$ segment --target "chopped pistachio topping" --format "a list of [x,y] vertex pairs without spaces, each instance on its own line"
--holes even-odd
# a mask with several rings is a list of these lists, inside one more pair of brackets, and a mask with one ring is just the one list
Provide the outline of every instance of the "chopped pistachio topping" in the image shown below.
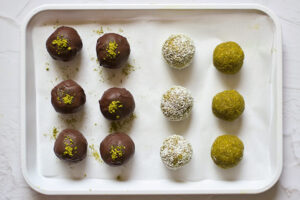
[[[73,149],[75,150],[77,149],[76,145],[74,148],[70,145],[73,145],[73,141],[69,136],[65,136],[64,140],[65,150],[63,154],[63,155],[67,155],[72,157],[74,154],[73,154]],[[77,153],[77,151],[74,152],[75,153]]]
[[106,49],[107,55],[107,57],[112,58],[110,59],[116,58],[117,54],[121,53],[120,52],[115,50],[118,48],[118,44],[114,41],[112,41],[114,42],[110,41]]
[[122,145],[117,145],[119,146],[111,146],[111,152],[110,150],[111,158],[114,160],[118,159],[116,158],[121,158],[124,154],[123,150],[126,148],[126,147]]
[[[113,101],[109,104],[109,108],[107,109],[109,109],[109,113],[115,113],[118,109],[123,107],[123,106],[120,101]],[[116,117],[118,117],[117,115]]]
[[99,154],[95,148],[94,144],[90,145],[89,146],[89,147],[92,152],[91,152],[93,157],[94,157],[95,160],[101,163],[102,161]]
[[72,96],[68,94],[67,94],[62,98],[64,103],[67,104],[71,104],[74,97],[75,96]]
[[54,139],[56,139],[58,131],[56,127],[54,127],[52,131],[52,135]]
[[52,44],[57,46],[57,52],[58,54],[62,53],[65,49],[70,50],[71,50],[71,47],[68,46],[68,42],[67,39],[65,39],[62,35],[60,36],[58,35],[56,39],[52,41]]

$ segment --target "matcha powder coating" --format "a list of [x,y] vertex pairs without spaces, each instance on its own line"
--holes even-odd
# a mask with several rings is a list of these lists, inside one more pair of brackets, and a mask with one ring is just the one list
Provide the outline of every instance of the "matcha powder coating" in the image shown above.
[[243,156],[244,147],[243,143],[237,136],[231,135],[222,135],[217,138],[214,142],[211,149],[211,157],[213,160],[215,164],[224,169],[233,167],[237,165],[241,160]]
[[217,117],[224,120],[231,121],[235,120],[236,119],[243,113],[245,106],[244,98],[235,90],[226,90],[215,95],[212,102],[212,110],[216,117]]
[[216,68],[220,71],[226,74],[234,74],[238,72],[241,68],[243,64],[244,57],[244,53],[242,49],[237,43],[233,42],[226,42],[219,44],[215,49],[213,55],[213,63]]

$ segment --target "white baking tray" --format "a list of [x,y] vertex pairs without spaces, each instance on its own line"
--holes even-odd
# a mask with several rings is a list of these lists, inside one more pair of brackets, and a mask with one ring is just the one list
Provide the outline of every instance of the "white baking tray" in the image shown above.
[[[207,194],[232,193],[258,193],[267,190],[278,180],[282,167],[282,66],[281,33],[277,17],[268,9],[258,5],[205,4],[197,5],[103,5],[72,4],[68,5],[49,5],[37,8],[30,15],[22,27],[22,112],[21,118],[22,126],[21,132],[22,142],[22,171],[27,182],[34,190],[46,194]],[[100,113],[98,101],[104,90],[113,86],[125,87],[133,93],[136,101],[136,118],[128,132],[136,143],[136,152],[134,158],[124,166],[113,168],[95,160],[89,148],[88,157],[81,163],[69,165],[57,159],[53,152],[53,141],[50,136],[52,128],[56,127],[60,130],[67,127],[74,127],[83,132],[90,144],[94,144],[97,150],[101,140],[108,134],[109,124]],[[100,68],[95,60],[96,56],[95,49],[96,40],[100,35],[96,32],[102,27],[104,32],[117,32],[127,37],[132,49],[129,61],[136,69],[125,77],[118,70],[115,77],[110,77],[113,73]],[[50,102],[50,91],[57,83],[66,78],[67,73],[85,89],[87,101],[82,111],[72,116],[77,122],[66,123],[66,117],[56,113]],[[73,26],[79,33],[83,41],[83,50],[72,62],[64,63],[52,60],[45,49],[45,41],[57,24]],[[195,41],[196,53],[192,66],[183,71],[177,71],[168,67],[161,57],[161,47],[165,39],[172,33],[182,33],[190,36]],[[160,109],[160,100],[162,93],[173,85],[181,85],[190,89],[195,99],[192,117],[182,122],[168,122],[162,115]],[[210,157],[210,147],[215,138],[223,133],[236,134],[244,141],[245,147],[244,158],[237,167],[226,170],[216,167]],[[193,159],[189,165],[175,172],[167,170],[160,161],[159,148],[163,139],[172,134],[182,134],[192,143],[194,151]],[[212,65],[212,51],[218,43],[231,40],[238,42],[245,52],[244,66],[239,74],[231,76],[221,74]],[[214,117],[211,111],[211,100],[216,93],[226,89],[237,89],[245,98],[246,108],[242,117],[234,122],[224,122]]]

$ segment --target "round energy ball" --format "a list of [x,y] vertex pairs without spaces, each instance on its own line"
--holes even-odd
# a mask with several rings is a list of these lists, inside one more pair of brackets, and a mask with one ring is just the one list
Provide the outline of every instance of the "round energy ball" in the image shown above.
[[214,51],[213,56],[213,63],[216,68],[223,73],[228,74],[234,74],[238,72],[241,68],[243,64],[244,57],[244,53],[242,49],[237,43],[233,42],[229,41],[231,42],[225,42],[218,45],[217,46]]
[[178,135],[173,135],[166,138],[163,142],[163,144],[160,149],[160,154],[162,161],[165,165],[167,168],[175,170],[182,167],[188,163],[189,163],[192,157],[193,152],[191,144],[183,137]]
[[217,137],[213,144],[211,148],[211,157],[213,160],[215,164],[224,169],[233,167],[237,165],[241,160],[243,156],[244,147],[243,143],[237,136],[231,135],[224,135]]
[[165,42],[162,48],[162,53],[164,58],[168,64],[172,67],[176,69],[183,69],[187,67],[191,64],[195,51],[195,47],[193,41],[188,37],[184,35],[180,34],[176,35],[171,35]]
[[171,121],[180,121],[185,119],[189,117],[191,113],[193,105],[193,98],[189,90],[183,87],[179,86],[175,86],[171,88],[165,93],[164,92],[161,102],[161,108],[162,112],[167,119]]
[[102,36],[97,40],[96,49],[97,57],[102,67],[114,69],[122,67],[127,61],[129,57],[130,53],[130,46],[126,38],[118,34],[114,33],[107,33]]
[[212,103],[212,110],[215,116],[221,119],[229,121],[232,121],[236,119],[243,113],[245,106],[244,97],[235,90],[226,90],[224,91],[219,93],[214,96]]
[[57,113],[58,112],[64,114],[69,114],[74,113],[78,111],[82,108],[86,101],[86,96],[83,89],[79,84],[72,80],[65,80],[60,83],[53,88],[51,92],[51,102],[53,106]]
[[132,95],[129,91],[124,88],[118,88],[114,87],[105,91],[103,95],[99,101],[100,109],[101,112],[106,119],[113,120],[121,120],[131,115],[133,112],[135,108],[135,103],[134,99]]
[[65,61],[69,61],[73,59],[82,48],[82,42],[80,37],[76,30],[74,28],[65,26],[60,26],[62,27],[57,28],[49,37],[46,42],[46,47],[48,52],[53,59],[58,60]]
[[87,141],[83,135],[83,134],[76,130],[72,129],[64,129],[58,136],[55,142],[54,146],[54,150],[55,154],[59,159],[71,162],[77,162],[82,160],[86,157],[87,151]]
[[100,145],[100,153],[103,160],[103,161],[109,165],[114,166],[118,166],[123,164],[127,162],[133,155],[135,151],[135,145],[131,138],[126,134],[124,133],[113,133],[104,138]]

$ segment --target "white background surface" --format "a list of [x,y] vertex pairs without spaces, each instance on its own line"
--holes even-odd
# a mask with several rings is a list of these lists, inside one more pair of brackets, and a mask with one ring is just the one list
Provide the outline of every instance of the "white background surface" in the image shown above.
[[[1,0],[0,5],[0,82],[0,91],[1,95],[0,102],[0,199],[125,199],[173,199],[262,199],[300,199],[300,136],[297,130],[299,128],[298,121],[300,117],[300,103],[298,100],[300,97],[300,68],[300,59],[298,49],[300,46],[300,0],[276,0],[228,1],[213,1],[217,3],[259,3],[272,9],[278,16],[281,22],[283,35],[284,101],[284,120],[284,168],[280,180],[273,188],[266,192],[258,195],[212,196],[146,196],[114,197],[101,197],[93,196],[89,197],[61,196],[45,196],[32,191],[23,179],[20,168],[19,127],[20,129],[20,104],[19,99],[20,89],[19,85],[20,81],[20,24],[25,15],[32,9],[39,5],[46,3],[122,3],[125,1],[86,1],[72,0],[68,1],[46,0],[11,0],[7,1]],[[152,0],[151,3],[165,3],[170,2],[177,3],[184,2],[179,0],[167,1]],[[185,3],[206,3],[209,1],[193,0],[186,0]],[[148,2],[150,1],[134,1],[132,0],[127,3]]]

